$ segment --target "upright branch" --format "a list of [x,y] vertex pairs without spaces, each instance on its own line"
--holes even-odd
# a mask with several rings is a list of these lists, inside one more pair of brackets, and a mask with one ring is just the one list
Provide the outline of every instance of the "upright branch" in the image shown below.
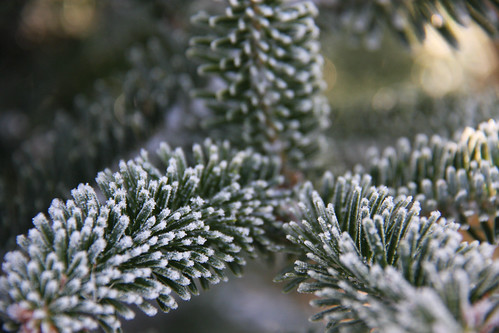
[[286,163],[300,167],[309,166],[309,157],[319,149],[321,144],[321,130],[328,125],[329,106],[322,92],[325,86],[322,77],[323,59],[319,53],[320,47],[318,40],[319,31],[312,18],[317,14],[317,10],[311,2],[302,1],[292,4],[286,4],[281,0],[229,0],[224,15],[212,16],[202,13],[193,18],[195,22],[206,28],[209,34],[203,37],[196,37],[191,40],[189,55],[204,62],[198,68],[200,75],[209,75],[218,80],[213,80],[213,86],[220,87],[213,91],[198,92],[198,96],[203,97],[214,115],[210,120],[211,125],[219,125],[226,138],[242,138],[241,143],[251,146],[262,152],[281,155]]

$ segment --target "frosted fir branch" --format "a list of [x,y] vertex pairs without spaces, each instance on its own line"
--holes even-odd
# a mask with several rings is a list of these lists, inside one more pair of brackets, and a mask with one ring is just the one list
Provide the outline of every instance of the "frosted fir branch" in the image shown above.
[[498,223],[498,199],[497,192],[499,188],[499,152],[498,125],[494,120],[479,125],[477,129],[466,128],[457,140],[450,140],[435,136],[430,139],[423,135],[418,136],[412,146],[407,139],[400,139],[395,148],[389,147],[380,155],[377,151],[373,151],[369,159],[369,164],[364,171],[360,167],[359,172],[365,172],[372,175],[372,184],[389,186],[392,195],[411,195],[422,203],[423,214],[427,214],[433,210],[438,209],[447,217],[451,217],[463,225],[474,238],[492,243],[497,242],[499,230]]
[[247,151],[233,152],[228,144],[215,145],[208,141],[202,146],[194,145],[194,163],[188,163],[181,149],[172,150],[166,145],[161,146],[158,154],[164,165],[157,168],[144,153],[134,161],[120,162],[119,172],[104,171],[97,178],[104,200],[100,199],[93,187],[82,185],[72,191],[72,199],[65,202],[54,200],[49,210],[49,217],[39,213],[33,220],[35,227],[26,235],[18,236],[19,250],[8,253],[2,266],[4,275],[0,277],[0,315],[5,322],[4,330],[73,332],[101,328],[109,332],[120,331],[120,317],[130,319],[135,316],[129,305],[136,305],[148,315],[154,315],[158,309],[151,303],[155,300],[161,310],[167,312],[178,307],[175,295],[185,300],[198,293],[199,286],[205,288],[227,279],[228,269],[238,275],[245,263],[245,256],[256,256],[256,249],[267,251],[273,250],[275,245],[268,237],[277,227],[273,211],[282,194],[277,191],[279,163],[275,160]]
[[[338,178],[332,193],[328,193],[326,196],[331,204],[326,207],[319,193],[314,191],[310,183],[305,184],[299,195],[296,222],[292,222],[286,225],[285,229],[291,242],[296,243],[297,241],[306,243],[310,250],[320,253],[324,250],[322,247],[316,248],[321,239],[325,227],[331,233],[324,236],[332,239],[329,250],[329,261],[336,261],[339,268],[341,264],[339,256],[340,252],[338,246],[335,242],[339,242],[344,232],[349,234],[354,242],[354,246],[359,249],[360,253],[369,262],[378,263],[383,266],[392,265],[397,261],[396,249],[401,239],[405,237],[414,216],[419,214],[420,207],[419,202],[413,201],[411,197],[392,198],[387,188],[378,188],[369,185],[369,177],[347,176]],[[376,227],[379,231],[385,250],[373,252],[373,247],[368,245],[372,242],[379,242],[372,238],[374,231],[365,229],[364,220],[378,215],[383,219],[376,222]],[[301,222],[306,226],[306,233],[299,233],[298,230],[302,230]],[[319,221],[313,224],[309,221]],[[299,239],[294,239],[297,234]]]
[[499,301],[498,297],[499,279],[499,262],[492,260],[493,247],[488,244],[463,243],[457,224],[445,220],[435,213],[428,218],[418,216],[418,203],[409,198],[394,198],[387,195],[388,190],[366,187],[366,180],[356,176],[340,180],[330,204],[326,205],[318,193],[308,185],[303,189],[297,216],[304,218],[285,225],[289,240],[304,251],[305,257],[296,261],[292,269],[278,277],[278,281],[289,280],[287,290],[298,288],[298,292],[313,293],[320,298],[312,301],[312,305],[324,308],[313,320],[326,320],[328,332],[335,332],[347,326],[360,332],[374,329],[386,332],[467,332],[472,331],[491,332],[499,326]]
[[434,29],[450,44],[454,46],[459,45],[450,23],[453,22],[465,27],[474,22],[491,35],[497,35],[499,27],[499,19],[497,13],[499,6],[498,2],[494,0],[459,0],[455,1],[443,0],[404,1],[389,0],[379,1],[345,0],[336,1],[330,0],[314,0],[320,9],[319,23],[325,28],[348,31],[353,38],[363,39],[365,45],[370,48],[379,48],[385,27],[406,44],[410,44],[411,40],[423,41],[426,36],[426,27],[430,26]]
[[[197,96],[204,98],[208,106],[213,112],[213,117],[210,121],[211,126],[223,126],[224,137],[243,137],[243,142],[267,153],[283,153],[290,162],[301,167],[307,166],[310,155],[320,149],[321,137],[321,130],[328,126],[329,107],[325,98],[322,94],[325,84],[322,79],[323,60],[319,52],[320,48],[318,40],[319,31],[314,22],[317,10],[311,2],[301,1],[293,3],[271,0],[258,1],[244,0],[229,0],[224,15],[210,16],[204,12],[199,14],[192,19],[211,33],[206,36],[192,38],[188,55],[203,62],[198,69],[199,74],[215,78],[213,85],[220,86],[216,90],[199,92]],[[229,128],[233,136],[226,134]]]

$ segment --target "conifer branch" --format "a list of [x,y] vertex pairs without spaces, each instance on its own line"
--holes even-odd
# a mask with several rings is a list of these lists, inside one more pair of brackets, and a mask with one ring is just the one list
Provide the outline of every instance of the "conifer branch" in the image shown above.
[[[227,142],[218,145],[209,140],[193,147],[193,154],[186,157],[180,148],[173,150],[165,143],[151,160],[145,152],[134,160],[120,163],[117,173],[107,169],[96,177],[100,190],[80,183],[68,201],[54,200],[46,215],[41,213],[33,219],[34,228],[17,238],[19,249],[6,254],[0,277],[0,317],[2,330],[28,332],[85,332],[101,328],[107,332],[121,332],[121,318],[132,319],[135,306],[152,317],[159,309],[165,312],[178,308],[178,299],[187,300],[206,288],[228,279],[229,271],[239,276],[247,258],[276,251],[298,253],[299,259],[275,280],[288,282],[285,288],[318,296],[311,304],[323,310],[311,319],[325,321],[330,332],[468,332],[493,333],[499,329],[499,261],[493,259],[493,245],[499,241],[498,192],[499,182],[499,125],[492,121],[464,131],[458,141],[420,135],[412,145],[405,139],[372,158],[368,166],[338,178],[326,172],[318,192],[308,183],[298,186],[294,197],[283,185],[285,177],[315,165],[312,157],[321,147],[322,131],[328,124],[329,107],[325,98],[318,30],[313,18],[319,13],[311,1],[294,0],[228,0],[225,12],[217,17],[201,13],[193,20],[208,31],[208,36],[192,38],[189,55],[203,62],[197,72],[210,78],[211,90],[197,92],[211,111],[209,125],[249,149],[235,152]],[[72,132],[76,119],[62,121],[60,143],[77,157],[63,170],[84,175],[94,169],[80,162],[90,155],[107,164],[117,156],[106,155],[115,146],[130,148],[123,132],[130,131],[138,137],[148,135],[166,107],[178,106],[176,93],[186,88],[185,74],[176,74],[175,62],[155,42],[149,44],[156,64],[162,62],[174,75],[145,64],[139,52],[132,53],[133,66],[121,88],[122,97],[116,98],[107,89],[99,90],[95,101],[79,102],[83,117],[91,113],[88,129]],[[408,43],[413,34],[422,41],[427,23],[433,25],[450,44],[457,44],[447,18],[466,24],[473,20],[493,35],[498,29],[499,0],[343,1],[316,0],[322,7],[329,4],[334,24],[346,26],[368,37],[371,46],[376,46],[384,24]],[[62,178],[55,167],[32,164],[27,178],[40,171],[41,193]],[[474,237],[483,242],[464,243],[459,223]],[[171,9],[179,1],[161,0],[152,5]],[[41,155],[51,161],[61,161],[56,154],[69,155],[55,148],[53,154]],[[7,198],[11,191],[0,184],[0,198]],[[275,240],[285,235],[290,242],[287,248]],[[88,135],[93,140],[81,151],[77,150]],[[291,216],[292,221],[282,226],[280,215]],[[25,157],[33,158],[34,147]],[[123,119],[124,127],[115,126]]]
[[462,225],[474,238],[496,244],[499,234],[499,223],[498,198],[497,194],[499,189],[499,126],[494,120],[479,125],[477,129],[466,128],[462,133],[457,141],[449,140],[436,136],[429,139],[423,135],[418,136],[412,146],[407,139],[400,140],[396,148],[387,148],[381,156],[375,152],[371,157],[365,171],[372,176],[372,184],[376,186],[389,186],[392,195],[410,195],[422,203],[423,214],[427,214],[436,209],[442,212],[444,216],[453,218]]
[[456,332],[491,332],[499,326],[499,263],[492,259],[493,248],[489,244],[463,243],[456,224],[447,221],[435,213],[428,218],[418,216],[418,203],[410,198],[388,196],[387,188],[366,187],[366,180],[359,177],[340,178],[331,197],[336,199],[326,206],[319,194],[308,184],[302,191],[298,215],[304,219],[284,225],[290,241],[302,249],[307,257],[296,261],[293,269],[278,277],[278,281],[290,279],[287,290],[297,287],[299,292],[314,293],[320,299],[312,301],[313,305],[326,308],[311,319],[316,320],[326,319],[329,332],[337,332],[343,327],[349,326],[360,332],[376,329],[385,332],[436,332],[440,330]]
[[161,168],[155,167],[144,152],[137,160],[120,163],[120,172],[113,173],[108,170],[99,174],[97,179],[102,191],[102,199],[89,185],[81,185],[72,192],[72,199],[65,202],[54,200],[49,210],[49,217],[39,213],[34,219],[35,228],[30,230],[27,236],[18,236],[18,243],[21,249],[7,254],[2,267],[5,275],[0,277],[0,315],[6,322],[4,329],[10,330],[71,332],[95,329],[99,326],[109,332],[121,330],[118,315],[129,320],[135,315],[128,305],[136,305],[148,315],[154,315],[157,310],[150,302],[156,300],[161,310],[166,312],[177,307],[174,295],[186,300],[198,293],[198,284],[204,288],[227,279],[227,268],[236,274],[240,274],[246,255],[256,255],[256,249],[268,252],[274,245],[268,237],[276,227],[273,211],[280,194],[274,187],[278,182],[279,163],[275,160],[255,154],[248,150],[234,153],[227,144],[216,146],[207,141],[203,147],[195,145],[193,150],[195,162],[189,167],[181,149],[172,151],[166,144],[159,149],[159,156],[165,166]]
[[[192,38],[189,55],[204,62],[198,69],[200,75],[209,75],[220,80],[222,86],[214,92],[210,91],[199,92],[198,96],[205,99],[208,107],[213,111],[212,124],[223,125],[224,137],[242,137],[244,142],[263,152],[274,154],[280,154],[291,163],[302,167],[306,165],[310,155],[319,150],[320,138],[320,129],[328,126],[329,107],[325,98],[321,93],[325,85],[322,79],[322,70],[323,60],[319,52],[320,46],[317,39],[319,33],[313,18],[318,12],[311,2],[303,1],[292,4],[286,4],[280,0],[229,0],[225,14],[211,17],[204,13],[199,13],[193,20],[211,33],[207,36]],[[235,135],[227,135],[227,131]]]

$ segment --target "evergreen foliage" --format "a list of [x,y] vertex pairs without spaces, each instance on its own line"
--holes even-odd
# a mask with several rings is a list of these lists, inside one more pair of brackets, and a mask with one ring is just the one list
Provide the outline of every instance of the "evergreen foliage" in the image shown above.
[[324,195],[331,202],[327,206],[318,193],[313,190],[310,184],[301,191],[298,215],[304,219],[285,225],[289,240],[301,248],[307,257],[296,261],[292,270],[281,275],[277,280],[292,279],[285,289],[289,290],[297,286],[300,292],[313,293],[320,298],[311,304],[326,308],[311,319],[327,321],[328,332],[336,332],[348,326],[356,332],[368,331],[374,328],[383,332],[492,332],[497,328],[499,317],[499,300],[494,294],[499,286],[499,263],[492,259],[493,248],[489,244],[463,243],[456,224],[439,217],[439,213],[434,213],[428,218],[419,216],[419,203],[410,197],[391,198],[386,187],[377,188],[370,185],[370,177],[348,176],[339,178],[333,187],[330,183]]
[[94,329],[100,326],[106,331],[117,331],[120,327],[118,316],[131,319],[134,315],[128,305],[134,304],[150,316],[158,310],[149,302],[154,299],[164,312],[178,307],[173,294],[185,300],[198,293],[197,281],[204,288],[227,278],[226,269],[239,275],[245,262],[244,254],[255,255],[255,248],[265,251],[272,248],[273,242],[268,239],[269,231],[275,227],[273,209],[280,193],[272,189],[278,181],[277,173],[279,166],[276,162],[248,150],[234,153],[227,144],[216,146],[207,141],[203,147],[197,145],[193,148],[195,163],[188,166],[182,150],[172,150],[166,145],[162,146],[158,154],[164,165],[161,169],[156,168],[144,153],[134,161],[121,162],[119,172],[113,173],[107,169],[97,177],[104,198],[100,201],[93,187],[82,185],[72,191],[72,199],[65,202],[55,199],[49,210],[50,218],[40,213],[34,220],[35,228],[30,230],[27,237],[19,235],[18,242],[21,250],[8,253],[2,268],[7,275],[0,278],[0,313],[7,322],[3,327],[10,330],[71,332]]
[[[312,181],[317,173],[335,166],[319,164],[325,128],[329,126],[329,105],[324,95],[323,64],[314,17],[319,13],[313,2],[297,0],[227,0],[225,11],[213,16],[201,11],[193,19],[203,36],[191,38],[188,55],[201,63],[197,72],[208,80],[197,79],[190,64],[175,52],[185,52],[187,27],[168,12],[180,5],[184,10],[197,1],[157,0],[146,5],[159,12],[156,18],[168,22],[159,37],[130,52],[131,69],[122,75],[116,91],[110,83],[97,83],[95,96],[76,99],[77,117],[59,117],[49,135],[29,138],[19,153],[19,183],[0,182],[1,243],[34,212],[44,210],[40,200],[64,195],[69,184],[80,182],[67,201],[54,198],[47,213],[34,216],[32,229],[17,238],[18,249],[5,254],[0,277],[0,318],[4,331],[51,332],[122,331],[121,319],[133,319],[135,307],[150,316],[178,308],[178,299],[186,300],[215,284],[228,279],[229,271],[240,276],[247,259],[281,253],[293,262],[275,280],[288,282],[283,290],[316,294],[311,304],[323,309],[310,319],[325,322],[327,332],[497,332],[499,328],[499,261],[493,256],[499,239],[498,189],[499,185],[499,126],[493,119],[462,131],[455,137],[418,135],[413,142],[403,138],[382,153],[372,150],[365,163],[337,178],[327,171],[315,191]],[[448,20],[464,24],[475,21],[492,34],[496,32],[499,8],[497,0],[347,1],[315,1],[333,24],[366,37],[370,46],[377,46],[384,24],[406,41],[424,38],[425,24],[432,24],[450,44],[456,44]],[[153,158],[145,150],[133,160],[121,161],[112,172],[117,156],[124,158],[141,144],[153,147],[158,137],[185,145],[206,134],[185,124],[200,115],[206,116],[208,139],[194,146],[190,155],[163,142]],[[477,115],[459,101],[447,108],[457,116],[448,129],[453,131],[462,114],[467,124],[498,116],[494,102]],[[95,178],[99,189],[84,183],[101,168],[109,167]],[[10,201],[16,201],[18,212],[11,212]],[[467,243],[469,234],[477,240]],[[185,93],[201,98],[204,104]],[[177,32],[168,36],[169,27]]]
[[497,193],[499,182],[499,173],[498,169],[499,157],[498,124],[491,119],[489,122],[480,124],[477,130],[468,127],[462,133],[458,141],[447,140],[435,135],[430,139],[423,135],[417,137],[412,147],[407,139],[401,139],[396,148],[388,147],[380,157],[377,153],[370,156],[367,171],[372,177],[372,183],[377,186],[382,185],[390,187],[393,195],[401,194],[410,195],[422,203],[423,214],[428,214],[432,211],[437,209],[445,215],[466,226],[466,230],[475,238],[484,241],[495,243],[499,234],[498,200]]
[[211,33],[206,36],[192,38],[191,43],[190,55],[203,61],[198,70],[201,75],[213,75],[221,81],[221,86],[216,92],[204,91],[197,94],[206,99],[208,107],[213,111],[213,118],[210,122],[222,126],[225,133],[231,125],[232,137],[242,136],[244,142],[264,152],[281,154],[293,164],[303,167],[311,154],[317,151],[321,142],[319,129],[327,127],[329,107],[321,92],[324,88],[322,77],[323,60],[319,53],[320,47],[317,39],[319,32],[313,18],[318,12],[311,2],[300,2],[289,4],[282,1],[266,1],[236,0],[230,1],[224,15],[210,16],[205,13],[199,13],[193,20]]

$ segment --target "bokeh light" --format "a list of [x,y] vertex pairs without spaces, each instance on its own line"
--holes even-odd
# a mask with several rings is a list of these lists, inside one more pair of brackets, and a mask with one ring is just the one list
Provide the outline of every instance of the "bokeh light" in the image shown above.
[[96,17],[96,4],[95,0],[32,0],[24,8],[21,20],[20,31],[22,37],[32,43],[40,43],[51,37],[72,37],[81,38],[87,36],[93,29]]
[[[427,28],[427,38],[423,44],[414,46],[415,50],[415,61],[412,78],[415,83],[419,84],[424,92],[433,97],[440,97],[453,92],[464,92],[477,89],[495,82],[494,74],[498,67],[497,52],[492,41],[477,25],[471,25],[465,29],[453,23],[451,26],[456,35],[459,45],[457,49],[450,46],[433,28]],[[440,19],[436,19],[431,21],[438,23]]]

